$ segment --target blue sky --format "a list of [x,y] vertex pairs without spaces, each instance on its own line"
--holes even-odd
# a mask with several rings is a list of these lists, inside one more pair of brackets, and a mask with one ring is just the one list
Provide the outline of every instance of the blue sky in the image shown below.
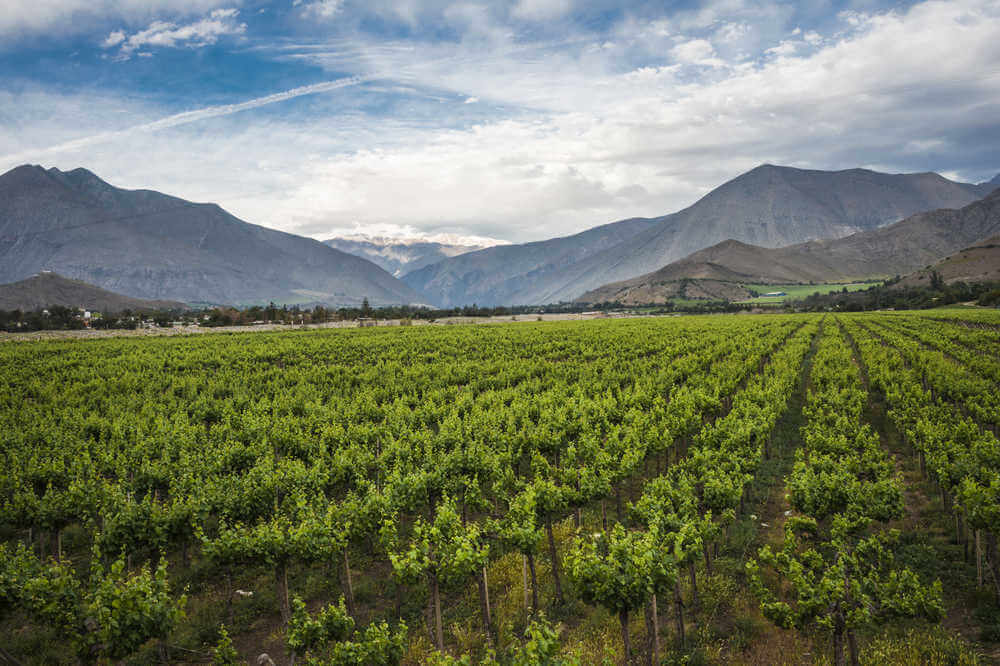
[[155,189],[198,201],[215,201],[247,221],[321,238],[355,232],[403,236],[452,234],[522,241],[562,235],[625,217],[671,213],[748,168],[766,162],[822,169],[865,167],[895,172],[933,170],[968,182],[990,179],[1000,167],[1000,0],[895,3],[716,0],[705,2],[614,2],[571,0],[518,0],[508,3],[419,0],[6,0],[0,19],[0,171],[27,162],[68,169],[83,165],[118,186]]

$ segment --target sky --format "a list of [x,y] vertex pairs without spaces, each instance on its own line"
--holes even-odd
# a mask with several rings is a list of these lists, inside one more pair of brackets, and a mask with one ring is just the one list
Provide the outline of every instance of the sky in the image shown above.
[[821,169],[867,168],[890,172],[935,171],[967,183],[988,180],[1000,170],[1000,0],[900,2],[728,0],[689,1],[515,0],[511,2],[402,0],[5,0],[0,15],[0,172],[27,162],[66,170],[83,166],[119,187],[153,189],[196,201],[213,201],[247,221],[320,239],[347,234],[417,237],[445,234],[520,242],[565,235],[627,217],[663,215],[688,206],[713,188],[762,163]]

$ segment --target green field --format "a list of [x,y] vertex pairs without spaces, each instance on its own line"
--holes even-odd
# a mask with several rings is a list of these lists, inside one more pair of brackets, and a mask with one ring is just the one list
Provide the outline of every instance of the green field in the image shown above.
[[779,285],[749,284],[747,287],[761,294],[773,292],[785,292],[786,296],[776,297],[768,297],[762,296],[742,301],[753,303],[780,303],[785,301],[802,299],[817,292],[824,294],[841,291],[846,288],[848,292],[864,290],[877,283],[822,283],[824,284],[806,285],[799,284]]
[[462,326],[332,329],[0,343],[0,664],[254,663],[265,651],[278,664],[723,664],[832,663],[834,643],[866,664],[988,664],[1000,650],[998,527],[1000,480],[1000,311],[949,312],[656,317]]

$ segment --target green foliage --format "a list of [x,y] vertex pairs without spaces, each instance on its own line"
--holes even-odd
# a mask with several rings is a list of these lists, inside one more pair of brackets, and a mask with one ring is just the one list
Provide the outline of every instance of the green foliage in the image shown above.
[[[481,529],[475,524],[463,525],[453,501],[446,497],[436,508],[433,522],[427,522],[421,516],[415,523],[408,544],[397,550],[390,550],[389,557],[396,575],[404,581],[413,583],[428,575],[432,575],[443,584],[448,585],[462,581],[481,568],[488,557],[489,546],[481,540]],[[387,536],[387,540],[390,544],[394,540]]]
[[594,534],[579,539],[567,557],[568,571],[583,599],[588,603],[601,606],[616,614],[641,608],[650,594],[654,568],[661,566],[654,556],[655,552],[645,534],[637,532],[626,532],[621,525],[616,525],[609,534]]
[[559,656],[560,646],[558,633],[552,625],[545,621],[544,617],[540,617],[532,622],[526,630],[524,644],[515,648],[510,655],[508,663],[512,666],[577,666],[581,663],[576,658],[569,656]]
[[96,563],[92,575],[93,590],[85,601],[82,611],[83,625],[87,630],[81,637],[81,651],[91,654],[101,654],[113,659],[121,659],[131,654],[150,639],[166,637],[184,616],[185,594],[175,600],[170,595],[166,561],[162,559],[154,572],[144,565],[136,574],[125,572],[124,557],[113,562],[106,574]]
[[[759,560],[746,563],[748,578],[766,617],[782,628],[803,628],[814,625],[833,633],[836,646],[842,646],[845,632],[886,622],[897,617],[921,617],[936,622],[943,613],[940,581],[927,586],[910,569],[896,565],[893,549],[898,541],[898,532],[869,533],[873,524],[902,516],[903,506],[899,481],[876,436],[860,420],[867,399],[857,370],[852,367],[850,350],[836,325],[828,325],[815,357],[811,372],[812,389],[803,412],[808,419],[803,429],[803,446],[797,453],[797,461],[788,480],[789,498],[793,507],[805,515],[790,517],[786,522],[783,548],[776,552],[766,545],[759,552]],[[765,581],[761,563],[773,571],[788,589],[787,593],[774,592]]]
[[161,561],[154,571],[145,565],[134,573],[126,572],[124,558],[118,558],[105,572],[98,553],[93,562],[89,583],[80,582],[70,567],[53,562],[43,566],[35,566],[36,572],[25,580],[21,592],[21,604],[43,623],[55,629],[72,644],[82,660],[88,662],[101,658],[122,659],[132,654],[150,640],[165,638],[184,616],[185,595],[175,599],[171,597],[165,561]]
[[296,596],[292,601],[293,612],[286,631],[286,644],[293,654],[304,658],[304,663],[314,666],[390,666],[399,663],[406,646],[407,626],[403,623],[394,631],[384,622],[370,624],[361,633],[355,632],[355,622],[347,613],[342,597],[337,605],[330,604],[312,617],[307,611],[304,602]]
[[[161,637],[195,648],[214,641],[219,615],[183,627],[156,556],[181,563],[201,602],[225,583],[254,589],[254,599],[237,601],[233,620],[246,627],[286,598],[287,584],[342,588],[346,600],[386,609],[397,586],[366,577],[391,565],[397,580],[460,594],[457,615],[467,614],[483,567],[492,556],[528,555],[545,589],[560,559],[573,580],[559,618],[578,612],[582,599],[609,609],[638,610],[652,594],[674,594],[680,567],[697,574],[707,608],[708,563],[768,456],[769,435],[785,409],[819,325],[819,317],[778,315],[764,318],[659,318],[503,326],[333,330],[77,342],[53,341],[1,346],[0,428],[4,438],[0,498],[0,614],[59,632],[57,649],[96,660]],[[899,566],[890,534],[879,537],[880,522],[900,515],[902,498],[893,465],[858,415],[870,401],[858,379],[848,337],[827,335],[840,325],[826,321],[796,464],[786,484],[793,507],[791,546],[760,560],[761,582],[771,587],[776,566],[807,581],[803,603],[772,586],[773,616],[788,624],[821,623],[816,600],[833,599],[834,578],[849,581],[849,600],[861,600],[874,624],[902,614],[934,615],[934,589]],[[845,321],[877,389],[893,407],[890,417],[920,451],[961,522],[984,534],[1000,521],[1000,463],[996,438],[1000,368],[995,312],[962,314],[969,326],[886,314]],[[404,639],[380,623],[354,630],[329,628],[349,619],[339,606],[313,617],[297,609],[287,636],[314,659],[393,663]],[[490,589],[494,624],[503,636],[522,623],[520,563],[516,556],[501,590]],[[582,507],[585,530],[604,530],[592,509],[600,501],[620,526],[567,548],[560,523]],[[525,644],[525,662],[557,658],[552,636],[542,627]],[[422,595],[403,595],[402,612],[416,618]],[[544,529],[555,525],[554,555],[540,553]],[[466,617],[460,632],[475,632],[483,621]],[[617,497],[636,500],[619,518]],[[101,553],[123,554],[115,563],[102,564]],[[284,318],[277,307],[253,316]],[[734,566],[731,547],[719,567]],[[89,560],[81,543],[99,546]]]
[[292,600],[292,615],[286,630],[286,645],[296,654],[305,654],[329,643],[343,641],[353,634],[355,625],[354,621],[348,614],[342,597],[337,605],[332,604],[321,610],[315,618],[309,615],[302,599],[296,596]]
[[212,653],[212,662],[213,666],[237,666],[242,663],[230,637],[225,627],[220,625],[219,632],[219,640]]

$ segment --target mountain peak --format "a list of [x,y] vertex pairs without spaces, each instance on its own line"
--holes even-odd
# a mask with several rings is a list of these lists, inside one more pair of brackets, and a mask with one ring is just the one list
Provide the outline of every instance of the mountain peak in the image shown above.
[[16,183],[25,183],[40,180],[38,179],[46,177],[47,173],[45,169],[39,165],[23,164],[10,170],[0,176],[0,181]]
[[62,182],[78,190],[84,190],[94,192],[103,192],[117,189],[86,168],[80,167],[67,171],[63,171],[57,168],[53,167],[48,169],[48,173]]
[[[64,171],[26,165],[0,176],[0,199],[4,207],[0,222],[3,235],[24,238],[22,242],[0,246],[0,282],[14,282],[48,268],[68,277],[134,297],[218,304],[243,304],[273,301],[285,303],[322,303],[335,306],[357,304],[367,297],[372,304],[423,303],[426,299],[372,263],[306,238],[242,222],[214,204],[196,204],[150,190],[118,189],[85,168]],[[58,280],[51,275],[40,275],[35,282],[48,283]]]

